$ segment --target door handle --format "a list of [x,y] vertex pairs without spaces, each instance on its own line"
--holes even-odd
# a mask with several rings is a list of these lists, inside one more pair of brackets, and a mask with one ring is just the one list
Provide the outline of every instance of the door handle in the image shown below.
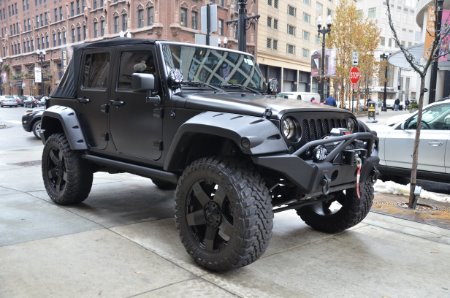
[[77,98],[77,100],[79,103],[83,103],[85,104],[90,102],[90,99],[85,97],[81,97],[83,98]]
[[120,100],[111,100],[109,101],[111,105],[117,107],[122,106],[126,103],[124,101]]
[[428,145],[432,146],[433,147],[438,147],[443,145],[444,143],[440,141],[431,141],[427,143],[429,144]]

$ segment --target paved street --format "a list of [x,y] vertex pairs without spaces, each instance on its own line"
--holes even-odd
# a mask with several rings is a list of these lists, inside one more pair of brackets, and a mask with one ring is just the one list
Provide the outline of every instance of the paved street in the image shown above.
[[158,190],[149,179],[126,174],[95,173],[91,196],[79,206],[62,207],[52,203],[45,192],[41,176],[40,160],[42,143],[21,128],[20,118],[25,109],[0,108],[0,124],[6,124],[6,128],[0,129],[0,297],[274,297],[450,297],[450,230],[372,213],[360,224],[344,233],[329,235],[310,230],[293,211],[275,214],[273,237],[269,248],[259,261],[238,270],[219,274],[206,271],[195,265],[181,244],[174,223],[174,192]]

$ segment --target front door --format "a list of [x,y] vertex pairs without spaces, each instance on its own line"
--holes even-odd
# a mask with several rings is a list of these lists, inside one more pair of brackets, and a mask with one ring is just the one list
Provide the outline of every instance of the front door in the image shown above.
[[[127,158],[138,160],[157,160],[161,157],[162,147],[162,107],[146,101],[146,92],[136,92],[132,90],[131,79],[133,73],[148,73],[156,75],[156,64],[153,47],[147,45],[143,49],[127,50],[120,53],[120,60],[118,73],[117,84],[111,95],[109,119],[110,125],[110,133],[117,152]],[[155,80],[157,86],[159,80]]]

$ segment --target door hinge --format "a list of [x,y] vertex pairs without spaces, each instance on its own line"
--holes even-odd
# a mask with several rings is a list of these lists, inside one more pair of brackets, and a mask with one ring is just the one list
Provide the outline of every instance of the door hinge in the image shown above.
[[105,141],[109,141],[109,133],[105,133],[104,135],[104,139]]
[[104,113],[109,113],[109,108],[110,108],[109,104],[102,104],[100,107],[100,111]]

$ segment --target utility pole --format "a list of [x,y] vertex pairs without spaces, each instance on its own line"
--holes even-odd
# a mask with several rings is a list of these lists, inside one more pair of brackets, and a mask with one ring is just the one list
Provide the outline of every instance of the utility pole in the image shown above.
[[258,20],[260,16],[261,15],[256,15],[251,17],[247,17],[247,10],[246,8],[247,0],[238,0],[238,6],[239,4],[238,13],[238,19],[236,20],[232,20],[225,22],[228,24],[232,24],[236,25],[237,23],[238,43],[238,47],[239,51],[243,51],[243,52],[247,51],[246,35],[247,27],[248,25],[255,24]]
[[[437,55],[436,57],[432,57],[433,61],[431,69],[430,85],[429,102],[430,103],[431,103],[435,102],[436,92],[436,86],[438,67],[438,61],[439,59]],[[435,20],[435,35],[440,35],[441,31],[441,24],[443,5],[444,0],[437,0],[437,20]]]

